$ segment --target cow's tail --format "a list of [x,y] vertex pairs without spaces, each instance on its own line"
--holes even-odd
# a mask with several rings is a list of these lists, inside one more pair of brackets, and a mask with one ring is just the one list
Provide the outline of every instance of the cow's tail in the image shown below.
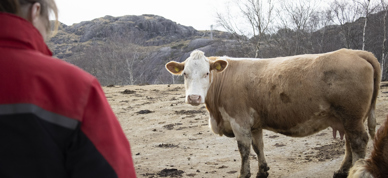
[[388,165],[388,116],[387,119],[377,132],[375,137],[373,146],[374,146],[369,159],[363,160],[365,159],[358,160],[354,165],[349,171],[349,175],[348,178],[356,178],[379,177],[387,177],[388,175],[388,169],[386,169]]
[[371,64],[374,70],[374,78],[373,82],[374,82],[373,86],[374,86],[373,94],[369,111],[368,116],[368,129],[370,137],[373,139],[375,135],[376,119],[375,112],[377,97],[379,93],[381,77],[381,73],[380,64],[375,56],[370,52],[362,51],[358,51],[358,55],[364,59],[369,63]]

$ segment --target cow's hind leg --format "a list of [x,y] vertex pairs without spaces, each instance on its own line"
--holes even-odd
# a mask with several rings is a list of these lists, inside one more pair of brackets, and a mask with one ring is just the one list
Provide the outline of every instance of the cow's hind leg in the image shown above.
[[252,131],[253,140],[252,138],[252,146],[254,150],[258,157],[258,162],[259,170],[256,177],[259,178],[267,178],[269,174],[268,172],[269,168],[265,159],[264,152],[263,136],[263,132],[262,129],[260,129]]
[[340,177],[347,177],[348,171],[357,160],[362,159],[365,157],[367,143],[369,138],[367,133],[362,122],[362,119],[359,120],[349,124],[349,122],[345,124],[346,149],[346,152],[345,157],[340,168],[334,175],[335,178]]
[[360,131],[356,132],[350,131],[352,132],[346,133],[348,137],[349,135],[350,144],[352,151],[352,164],[354,164],[357,160],[362,159],[364,159],[366,154],[366,148],[368,141],[369,138],[367,133],[362,123],[362,128]]
[[347,177],[349,168],[352,166],[352,154],[351,150],[350,141],[349,141],[347,136],[345,136],[346,142],[345,155],[341,164],[341,165],[340,169],[335,172],[333,177],[336,178],[345,178]]
[[237,140],[238,148],[240,153],[241,159],[241,166],[239,178],[248,178],[251,176],[250,169],[249,155],[250,155],[251,140],[252,140],[250,128],[242,127],[238,124],[235,122],[231,124],[234,134]]

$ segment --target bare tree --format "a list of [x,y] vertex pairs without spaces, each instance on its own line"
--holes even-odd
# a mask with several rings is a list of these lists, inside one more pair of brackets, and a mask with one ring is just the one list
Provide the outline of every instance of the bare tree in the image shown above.
[[277,32],[275,34],[271,35],[271,39],[269,44],[270,46],[270,50],[273,50],[272,54],[278,56],[286,56],[293,55],[295,50],[294,49],[295,47],[293,37],[294,39],[295,34],[296,33],[292,30],[286,27],[282,28],[279,28]]
[[233,35],[236,39],[240,40],[241,37],[245,37],[245,31],[238,25],[240,24],[236,22],[239,20],[237,20],[235,15],[233,15],[231,7],[234,7],[228,3],[227,4],[225,8],[226,13],[218,12],[216,12],[216,17],[217,25],[220,26]]
[[325,45],[326,32],[328,27],[333,21],[332,11],[329,9],[322,11],[318,13],[319,15],[320,20],[319,21],[320,25],[318,26],[322,28],[321,33],[321,37],[318,43],[317,43],[319,47],[318,53],[321,53],[325,51],[324,49]]
[[141,64],[143,59],[147,57],[150,53],[149,47],[140,46],[129,42],[129,40],[118,36],[111,39],[105,45],[109,46],[111,50],[110,56],[106,57],[112,57],[116,59],[117,66],[120,67],[120,75],[126,77],[121,77],[122,83],[133,85],[141,82],[141,77],[145,72],[141,70],[135,70],[140,68],[139,66],[135,66]]
[[387,35],[386,23],[388,11],[388,6],[385,0],[381,0],[381,5],[384,12],[383,23],[383,34],[382,49],[381,64],[382,76],[382,80],[385,80],[385,67],[386,49],[386,45],[387,38],[386,33]]
[[279,9],[278,14],[281,17],[280,20],[283,26],[286,26],[296,31],[303,31],[307,29],[309,21],[310,21],[312,17],[315,12],[315,3],[314,1],[306,0],[302,0],[290,1],[282,0],[281,3],[281,9]]
[[250,28],[250,32],[247,32],[245,28],[237,23],[235,22],[239,21],[235,18],[236,16],[232,16],[231,9],[231,5],[227,6],[227,13],[225,14],[218,12],[216,17],[217,19],[217,24],[219,25],[229,32],[238,36],[251,36],[249,33],[252,33],[252,43],[254,44],[255,48],[255,57],[260,57],[261,54],[260,49],[260,43],[262,39],[265,34],[269,29],[273,19],[272,15],[273,13],[274,5],[272,0],[268,0],[265,3],[264,0],[236,0],[235,2],[239,10],[245,21]]
[[82,68],[98,78],[102,85],[118,84],[119,85],[132,85],[141,83],[145,83],[147,78],[143,76],[146,70],[144,67],[148,65],[142,66],[143,60],[151,54],[150,49],[153,47],[140,46],[129,42],[129,40],[125,38],[114,38],[106,40],[104,43],[91,43],[89,46],[82,50],[82,53],[76,54],[70,62]]
[[343,35],[345,43],[344,43],[346,48],[352,48],[351,44],[353,39],[351,38],[356,36],[358,36],[354,34],[355,32],[354,28],[351,23],[355,22],[357,19],[361,17],[362,13],[362,9],[358,3],[357,4],[355,0],[336,0],[330,5],[333,9],[334,17],[334,21],[341,26],[341,31]]
[[291,1],[281,0],[281,7],[278,12],[279,19],[281,23],[281,26],[292,29],[295,33],[293,37],[294,45],[294,50],[293,54],[308,53],[312,47],[311,36],[313,31],[317,30],[319,26],[319,22],[318,13],[316,9],[317,2],[312,0],[301,0]]
[[363,30],[363,39],[362,46],[362,50],[365,50],[365,38],[366,30],[368,19],[370,12],[369,8],[370,4],[370,0],[366,0],[367,2],[363,4],[364,8],[365,16],[365,20]]
[[358,0],[360,1],[356,1],[359,5],[361,7],[363,14],[361,15],[365,16],[363,31],[363,35],[362,50],[365,50],[366,38],[366,30],[370,14],[374,13],[378,8],[378,4],[374,3],[373,3],[369,0]]

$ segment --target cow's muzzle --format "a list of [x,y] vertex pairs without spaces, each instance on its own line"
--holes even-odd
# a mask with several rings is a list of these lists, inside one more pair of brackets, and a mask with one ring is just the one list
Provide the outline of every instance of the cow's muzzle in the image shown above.
[[188,95],[187,98],[188,103],[192,105],[196,106],[200,104],[201,104],[201,96],[199,95]]

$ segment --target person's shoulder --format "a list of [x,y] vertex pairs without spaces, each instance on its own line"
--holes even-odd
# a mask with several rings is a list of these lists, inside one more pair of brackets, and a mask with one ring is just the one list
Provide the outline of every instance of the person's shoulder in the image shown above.
[[79,67],[72,64],[63,60],[54,57],[48,56],[44,56],[43,59],[42,64],[46,66],[45,68],[51,71],[47,71],[50,73],[56,74],[57,77],[61,76],[67,78],[74,79],[71,81],[87,81],[91,82],[96,79],[94,76],[89,73],[85,71]]

